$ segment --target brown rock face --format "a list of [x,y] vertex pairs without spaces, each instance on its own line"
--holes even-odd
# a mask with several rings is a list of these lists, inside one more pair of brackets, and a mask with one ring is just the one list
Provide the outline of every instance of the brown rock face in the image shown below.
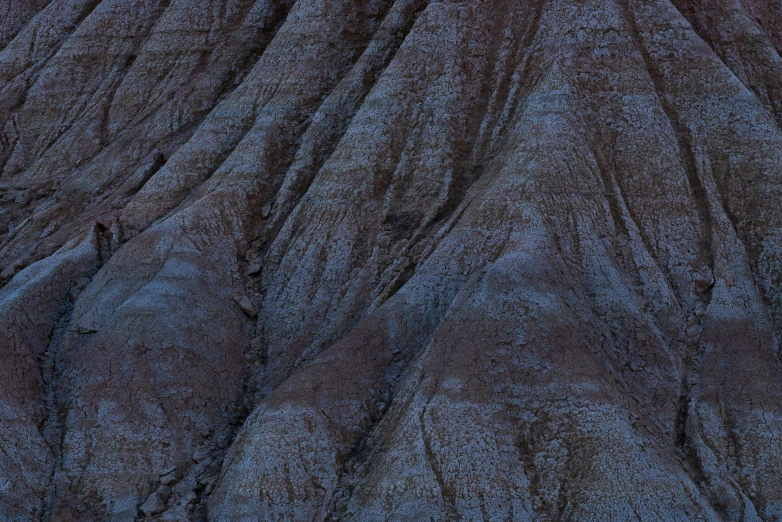
[[0,520],[5,521],[514,521],[782,521],[782,4],[777,0],[474,0],[11,0],[0,5]]

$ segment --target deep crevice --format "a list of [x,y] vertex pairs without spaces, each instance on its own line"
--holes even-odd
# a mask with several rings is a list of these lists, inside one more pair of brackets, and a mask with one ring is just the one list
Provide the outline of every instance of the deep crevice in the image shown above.
[[44,508],[39,522],[47,522],[53,515],[55,488],[55,476],[62,468],[63,446],[65,437],[64,412],[60,411],[60,400],[58,389],[62,375],[62,369],[58,363],[60,346],[70,325],[71,315],[78,297],[112,255],[112,233],[95,224],[92,233],[98,249],[98,256],[89,276],[71,282],[71,289],[63,301],[59,314],[50,331],[47,348],[38,362],[44,388],[43,397],[47,414],[39,430],[54,456],[54,465],[49,478],[48,495],[43,501]]

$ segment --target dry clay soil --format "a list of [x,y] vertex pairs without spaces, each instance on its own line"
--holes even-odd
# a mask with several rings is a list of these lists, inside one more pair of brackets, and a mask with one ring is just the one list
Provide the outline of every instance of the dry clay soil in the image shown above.
[[782,2],[778,0],[9,0],[0,2],[0,518],[3,522],[250,521],[781,521],[782,501]]

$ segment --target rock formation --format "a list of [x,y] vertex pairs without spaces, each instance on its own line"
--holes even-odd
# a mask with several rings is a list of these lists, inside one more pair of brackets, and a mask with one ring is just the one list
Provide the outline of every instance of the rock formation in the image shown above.
[[782,4],[777,0],[9,0],[0,6],[0,519],[4,521],[542,521],[781,521],[782,507]]

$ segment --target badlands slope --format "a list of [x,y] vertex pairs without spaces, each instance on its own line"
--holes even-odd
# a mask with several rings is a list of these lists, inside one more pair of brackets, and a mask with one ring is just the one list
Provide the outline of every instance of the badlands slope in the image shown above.
[[3,522],[248,521],[781,521],[782,502],[782,4],[776,0],[8,0],[0,5],[0,516]]

